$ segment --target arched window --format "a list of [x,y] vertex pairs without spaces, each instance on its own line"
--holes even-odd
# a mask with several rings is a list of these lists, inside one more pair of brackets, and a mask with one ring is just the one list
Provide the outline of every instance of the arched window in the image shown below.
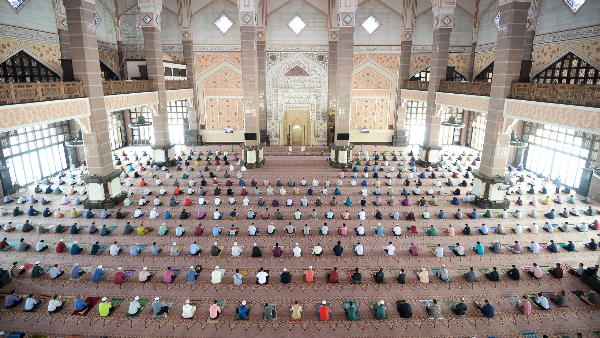
[[568,53],[562,58],[539,73],[532,79],[532,83],[551,83],[574,84],[600,84],[600,71],[574,54],[572,53]]
[[[412,76],[409,80],[410,81],[429,81],[430,73],[430,67],[428,67]],[[453,77],[453,81],[465,81],[468,79],[461,74],[455,71],[454,70]]]
[[482,71],[475,77],[474,82],[492,82],[494,63],[492,62]]
[[8,59],[0,65],[0,83],[13,82],[55,82],[61,80],[60,76],[55,73],[32,57],[24,51],[20,51]]

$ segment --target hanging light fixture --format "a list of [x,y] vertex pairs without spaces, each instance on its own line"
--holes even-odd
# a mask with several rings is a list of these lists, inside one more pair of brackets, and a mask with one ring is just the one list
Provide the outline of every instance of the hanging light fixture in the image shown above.
[[528,141],[516,138],[516,132],[513,130],[511,133],[510,146],[512,146],[518,148],[524,148],[528,146]]
[[133,129],[135,129],[147,126],[151,126],[152,124],[152,122],[146,121],[145,117],[142,115],[140,115],[136,118],[138,119],[134,122],[129,123],[129,127]]
[[65,139],[65,145],[68,147],[75,147],[82,146],[83,144],[82,132],[80,129],[77,133],[77,135],[75,138]]
[[441,125],[445,126],[452,127],[459,129],[461,129],[465,127],[465,124],[457,121],[455,116],[453,115],[451,115],[448,119],[448,120],[441,123]]

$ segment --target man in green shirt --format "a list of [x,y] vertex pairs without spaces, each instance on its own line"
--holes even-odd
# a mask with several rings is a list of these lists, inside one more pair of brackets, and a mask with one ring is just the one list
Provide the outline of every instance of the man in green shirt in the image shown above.
[[354,302],[350,301],[349,303],[351,303],[345,308],[346,318],[347,320],[352,321],[356,321],[357,319],[357,309],[355,305],[354,307]]
[[384,304],[385,304],[383,300],[380,300],[378,304],[373,307],[374,314],[376,319],[384,319],[386,316],[386,308]]
[[105,296],[104,298],[103,296],[102,301],[99,305],[99,313],[101,317],[109,316],[112,305]]
[[168,230],[168,229],[165,224],[164,222],[159,228],[158,235],[162,236],[166,234]]
[[435,225],[431,225],[430,229],[427,230],[428,235],[431,236],[437,236],[437,229],[433,226]]

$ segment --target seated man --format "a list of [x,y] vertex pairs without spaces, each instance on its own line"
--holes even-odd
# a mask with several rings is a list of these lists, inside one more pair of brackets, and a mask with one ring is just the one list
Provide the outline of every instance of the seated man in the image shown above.
[[556,218],[556,214],[554,209],[553,208],[550,212],[545,214],[545,217],[549,219],[554,219]]

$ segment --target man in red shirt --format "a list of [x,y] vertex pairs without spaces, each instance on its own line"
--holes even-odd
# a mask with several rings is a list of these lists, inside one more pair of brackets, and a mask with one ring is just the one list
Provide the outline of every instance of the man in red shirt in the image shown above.
[[273,256],[276,257],[281,257],[282,255],[282,250],[278,243],[276,243],[276,245],[274,249],[273,250]]
[[322,302],[322,305],[318,308],[319,318],[321,321],[325,321],[329,320],[330,311],[331,311],[329,307],[328,308],[327,303],[324,299]]
[[328,279],[330,283],[337,283],[338,281],[338,276],[337,267],[334,267],[333,271],[329,272],[327,275]]
[[200,225],[195,228],[194,233],[195,236],[199,236],[202,235],[203,231],[203,228],[201,223]]
[[308,270],[304,273],[305,281],[308,282],[313,282],[314,280],[314,274],[313,267],[311,266],[309,266],[309,270]]
[[187,198],[185,200],[184,205],[186,206],[190,206],[191,204],[191,200],[189,196],[187,196]]
[[549,271],[549,272],[553,277],[558,278],[563,278],[563,270],[561,267],[560,263],[557,263],[555,268]]
[[418,247],[412,243],[411,244],[411,245],[409,249],[409,251],[413,256],[417,256],[418,254]]
[[176,187],[174,191],[174,192],[175,195],[179,195],[180,193],[180,188],[178,187]]
[[122,267],[118,267],[117,269],[118,271],[114,276],[114,280],[115,284],[121,284],[123,283],[125,278],[126,278],[125,274],[122,271]]
[[61,239],[59,243],[56,246],[55,252],[56,251],[58,253],[62,253],[66,247],[66,245],[64,243],[64,239]]
[[263,219],[268,219],[270,215],[269,210],[268,212],[268,208],[266,208],[262,215]]
[[415,221],[415,216],[413,212],[411,211],[406,217],[407,220],[409,221],[413,220],[411,221]]
[[409,229],[409,230],[412,234],[417,235],[418,233],[418,229],[413,223]]

